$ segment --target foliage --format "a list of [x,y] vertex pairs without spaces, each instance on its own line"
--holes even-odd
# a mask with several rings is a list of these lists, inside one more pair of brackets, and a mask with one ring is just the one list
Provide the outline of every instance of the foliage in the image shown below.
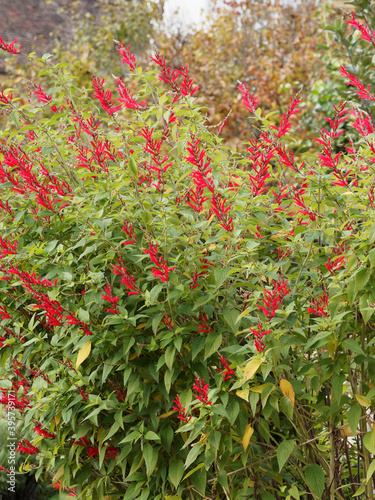
[[134,97],[121,79],[116,79],[116,95],[100,77],[94,79],[95,95],[76,85],[66,63],[50,64],[48,55],[38,61],[45,67],[39,76],[54,76],[54,88],[30,87],[31,97],[18,97],[12,89],[0,93],[1,109],[10,119],[0,141],[1,219],[1,404],[9,407],[11,395],[16,394],[19,451],[25,458],[22,471],[30,470],[29,457],[36,459],[36,477],[50,472],[54,485],[82,499],[174,499],[207,497],[232,499],[351,498],[355,495],[372,499],[375,446],[371,406],[375,396],[374,331],[375,201],[373,125],[359,106],[336,102],[317,140],[321,152],[297,162],[290,151],[292,122],[298,114],[300,101],[294,97],[277,124],[258,107],[259,100],[245,84],[240,85],[244,117],[249,113],[257,131],[243,151],[232,150],[209,127],[196,98],[199,94],[186,66],[172,72],[161,55],[153,57],[154,69],[143,73],[129,49],[120,43],[118,50],[138,87]]

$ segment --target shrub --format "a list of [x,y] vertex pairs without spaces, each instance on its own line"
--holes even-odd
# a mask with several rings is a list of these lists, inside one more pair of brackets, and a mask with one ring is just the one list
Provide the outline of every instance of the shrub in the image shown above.
[[[337,102],[317,140],[322,152],[297,163],[290,151],[292,123],[298,113],[299,99],[292,99],[278,126],[258,108],[258,100],[243,83],[238,87],[244,106],[257,126],[258,134],[250,139],[245,151],[230,150],[207,126],[203,110],[194,102],[197,89],[186,67],[171,72],[161,54],[153,57],[156,69],[143,74],[129,48],[117,47],[140,91],[135,97],[129,92],[124,79],[116,78],[116,98],[101,78],[93,77],[94,95],[76,86],[65,64],[50,65],[46,55],[38,61],[46,65],[40,76],[54,74],[54,89],[30,86],[30,98],[16,97],[12,88],[1,93],[2,112],[9,115],[9,128],[3,130],[0,143],[1,219],[1,402],[6,408],[15,394],[19,452],[26,456],[22,471],[30,471],[29,456],[36,458],[35,477],[50,472],[55,487],[84,499],[219,498],[351,498],[356,491],[372,498],[374,439],[370,410],[375,391],[373,332],[375,241],[372,121],[359,107]],[[132,119],[123,118],[123,109],[132,110]],[[349,124],[355,138],[343,133]]]

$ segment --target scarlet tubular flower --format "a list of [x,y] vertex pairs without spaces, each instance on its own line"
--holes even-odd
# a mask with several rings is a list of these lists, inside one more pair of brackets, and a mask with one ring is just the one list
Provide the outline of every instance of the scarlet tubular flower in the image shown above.
[[157,251],[158,244],[152,245],[151,241],[149,244],[149,250],[143,250],[143,252],[149,254],[151,261],[158,267],[151,269],[155,279],[157,277],[161,279],[162,283],[169,280],[169,272],[175,270],[176,267],[171,268],[167,266],[167,262],[162,256],[158,256]]
[[103,301],[104,300],[105,300],[109,302],[113,307],[112,309],[110,308],[106,309],[106,312],[111,312],[115,314],[119,314],[119,309],[117,305],[117,303],[119,299],[120,298],[112,295],[112,291],[113,287],[112,286],[108,284],[104,289],[107,294],[108,295],[102,294]]
[[5,94],[3,90],[0,93],[0,104],[5,104],[3,105],[10,104],[13,98],[13,95],[10,93]]
[[266,317],[270,319],[275,316],[275,312],[284,301],[285,297],[289,294],[290,290],[287,286],[288,281],[281,278],[278,282],[273,281],[273,290],[270,291],[266,290],[264,292],[266,297],[262,300],[265,306],[258,306],[258,309],[262,310]]
[[281,122],[279,127],[272,125],[271,128],[277,129],[277,138],[280,138],[286,135],[289,131],[292,125],[290,122],[290,117],[296,114],[300,111],[300,108],[295,108],[301,101],[294,97],[293,99],[291,96],[290,102],[291,101],[289,106],[287,112],[282,114]]
[[343,267],[344,263],[345,257],[343,254],[345,253],[345,245],[341,244],[337,245],[333,248],[333,253],[335,254],[336,258],[332,258],[328,255],[328,262],[324,264],[328,271],[332,274],[336,271]]
[[117,50],[122,57],[122,62],[126,63],[129,67],[132,72],[134,72],[135,71],[137,67],[136,63],[136,59],[135,55],[130,52],[130,44],[128,47],[124,48],[124,44],[123,44],[119,42],[115,41],[119,46]]
[[76,385],[77,388],[80,394],[84,400],[88,400],[89,398],[89,392],[84,390],[83,388]]
[[270,162],[274,157],[275,148],[272,144],[268,144],[262,139],[254,138],[256,139],[249,140],[250,146],[246,149],[249,154],[249,159],[252,168],[249,175],[249,179],[251,184],[252,196],[258,196],[267,190],[265,183],[271,175],[270,170]]
[[198,394],[194,394],[196,398],[204,404],[208,406],[212,406],[212,402],[208,401],[208,394],[209,383],[205,384],[205,379],[197,378],[195,380],[195,385],[194,383],[193,388],[197,393]]
[[[98,455],[99,455],[99,448],[94,446],[90,445],[87,438],[83,437],[78,441],[74,441],[73,444],[75,444],[86,447],[87,455],[88,453],[89,458],[93,458]],[[119,454],[119,452],[117,448],[110,446],[106,449],[105,459],[106,458],[113,459],[115,456]]]
[[127,221],[124,221],[123,226],[123,230],[126,234],[128,237],[130,239],[123,243],[121,244],[124,246],[131,244],[136,244],[137,240],[137,236],[134,230],[133,225],[132,223],[128,223]]
[[357,129],[360,134],[364,137],[371,134],[375,133],[375,127],[372,120],[372,115],[367,114],[362,111],[357,109],[349,112],[356,119],[352,125],[352,126]]
[[209,324],[208,316],[206,314],[202,313],[200,313],[199,316],[199,320],[200,322],[198,326],[198,334],[208,334],[213,331],[211,324]]
[[227,231],[229,232],[233,231],[233,219],[226,214],[231,209],[231,205],[225,207],[227,200],[219,195],[213,194],[211,201],[211,211],[218,217],[221,222],[221,226]]
[[68,324],[71,324],[78,325],[81,330],[88,336],[93,334],[89,328],[88,324],[85,323],[77,319],[73,314],[69,313],[65,318]]
[[18,50],[14,47],[14,45],[17,41],[19,39],[14,40],[12,43],[8,44],[7,44],[3,41],[1,35],[0,37],[0,49],[6,52],[16,55],[20,53],[22,46],[20,46]]
[[262,322],[259,321],[256,329],[250,329],[250,331],[254,334],[255,338],[254,343],[256,348],[259,353],[264,351],[266,347],[265,339],[264,338],[266,334],[270,334],[272,330],[263,330],[263,326]]
[[107,382],[115,389],[116,393],[116,397],[119,402],[126,402],[126,390],[125,390],[121,387],[115,384],[110,381]]
[[0,319],[11,319],[11,317],[7,311],[5,307],[6,306],[0,306]]
[[243,95],[242,102],[245,106],[248,109],[254,114],[256,114],[256,110],[259,103],[259,99],[254,95],[256,94],[250,94],[250,91],[249,91],[244,83],[241,83],[238,87],[238,88]]
[[139,295],[140,291],[137,285],[137,283],[134,277],[128,273],[121,260],[117,258],[118,265],[114,265],[111,269],[114,274],[121,276],[121,284],[125,285],[127,289],[126,292],[128,296],[133,295]]
[[188,201],[186,202],[195,212],[200,213],[203,209],[203,203],[209,199],[203,195],[203,186],[201,185],[196,187],[196,191],[195,192],[192,188],[189,192],[186,197]]
[[223,356],[219,356],[221,357],[219,358],[223,366],[222,370],[219,370],[222,372],[224,376],[224,381],[225,381],[233,377],[235,373],[235,371],[229,367],[229,363],[227,359]]
[[[166,155],[163,158],[160,154],[160,150],[164,141],[162,140],[153,139],[153,134],[154,128],[148,129],[150,128],[146,127],[141,130],[140,135],[146,139],[146,144],[143,148],[145,152],[149,153],[151,156],[152,163],[149,167],[149,170],[157,171],[158,179],[159,184],[164,182],[164,175],[168,169],[172,164]],[[158,186],[158,184],[155,185]]]
[[371,93],[370,89],[370,85],[369,84],[366,90],[366,88],[361,82],[359,77],[356,77],[356,76],[349,73],[344,65],[342,65],[341,68],[340,74],[348,78],[347,85],[349,86],[350,85],[356,87],[358,90],[355,91],[359,98],[362,100],[367,99],[365,100],[375,101],[375,96]]
[[29,441],[24,438],[19,442],[17,444],[17,451],[31,455],[40,453],[39,452],[39,449],[31,444]]
[[111,115],[121,109],[121,105],[115,106],[112,100],[112,94],[110,90],[104,91],[103,85],[104,83],[104,78],[100,80],[98,77],[93,77],[93,85],[96,91],[93,95],[93,97],[98,99],[103,109]]
[[167,312],[164,312],[164,321],[167,327],[172,331],[173,329],[172,319],[165,313]]
[[172,410],[174,410],[178,412],[178,414],[177,418],[184,422],[189,422],[192,417],[193,416],[187,416],[185,408],[183,407],[182,406],[179,399],[179,395],[176,395],[174,402],[174,405],[176,406],[172,406]]
[[[175,69],[173,70],[165,65],[166,63],[162,54],[156,53],[154,57],[151,57],[151,60],[158,64],[161,69],[161,75],[159,75],[159,79],[167,83],[171,88],[175,94],[173,99],[173,103],[177,101],[180,97],[185,96],[193,96],[193,94],[199,90],[200,87],[194,86],[193,80],[189,77],[188,70],[188,65],[182,66],[180,70]],[[183,76],[180,85],[178,85],[178,81],[179,76]]]
[[131,94],[129,90],[124,83],[122,79],[118,78],[115,80],[118,85],[117,89],[121,97],[122,98],[116,99],[120,102],[124,104],[127,109],[134,109],[143,108],[147,106],[147,98],[139,103],[138,104],[134,98],[133,94]]
[[40,87],[36,87],[36,90],[31,90],[31,91],[37,98],[39,102],[48,103],[50,103],[52,99],[52,96],[47,94],[42,90],[41,85],[38,86]]
[[6,238],[2,238],[0,235],[0,251],[1,253],[0,258],[7,256],[5,255],[10,255],[18,253],[17,252],[17,241],[13,244]]
[[40,435],[41,435],[46,438],[51,438],[55,437],[55,434],[51,433],[50,433],[46,431],[41,428],[41,423],[39,422],[37,422],[34,427],[34,431]]
[[362,24],[355,20],[354,12],[352,15],[351,13],[351,18],[349,21],[345,21],[345,23],[353,26],[357,28],[361,33],[361,34],[360,38],[365,40],[371,43],[375,46],[375,33],[371,34],[369,29],[367,25],[366,26]]
[[323,294],[318,297],[311,300],[311,306],[313,307],[308,308],[308,312],[316,315],[320,317],[324,316],[327,317],[328,315],[328,311],[327,311],[329,295],[328,291],[324,290]]
[[75,488],[63,487],[61,484],[61,479],[55,483],[51,483],[52,487],[56,490],[65,491],[69,492],[69,495],[67,496],[72,496],[72,497],[77,495]]
[[199,147],[200,139],[195,140],[193,138],[192,142],[188,142],[187,147],[187,151],[190,155],[185,157],[185,160],[197,167],[197,170],[193,170],[191,176],[194,182],[198,188],[202,189],[206,187],[213,193],[214,191],[214,185],[211,177],[208,175],[212,173],[212,168],[210,168],[211,159],[209,158],[206,159],[206,151],[202,148],[201,150]]

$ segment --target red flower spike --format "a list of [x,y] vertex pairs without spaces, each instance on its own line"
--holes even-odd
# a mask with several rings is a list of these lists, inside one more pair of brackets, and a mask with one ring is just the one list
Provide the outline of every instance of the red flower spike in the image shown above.
[[272,330],[263,330],[263,326],[262,322],[259,321],[256,329],[250,329],[250,331],[254,334],[255,338],[254,342],[256,349],[259,353],[264,351],[266,347],[265,341],[264,338],[266,334],[270,334]]
[[40,87],[35,86],[36,90],[31,90],[30,92],[34,94],[37,98],[39,102],[45,103],[49,103],[52,99],[52,96],[47,94],[41,89],[41,85],[38,86]]
[[361,82],[359,77],[351,74],[347,71],[345,66],[342,64],[340,74],[348,78],[347,85],[356,87],[358,90],[355,91],[359,98],[362,100],[367,99],[365,100],[375,101],[375,95],[370,92],[370,85],[366,88]]
[[6,306],[0,306],[0,320],[7,319],[11,319],[11,317],[7,311],[5,307]]
[[172,331],[173,329],[172,319],[165,313],[167,312],[164,312],[164,321],[167,327]]
[[17,41],[19,39],[14,40],[12,43],[8,44],[7,44],[3,41],[1,35],[0,38],[0,49],[11,54],[18,55],[21,51],[22,46],[20,46],[18,50],[14,47],[14,45]]
[[225,206],[227,200],[219,195],[213,194],[211,201],[211,211],[219,218],[221,226],[227,231],[229,232],[233,231],[233,219],[226,214],[231,209],[231,205]]
[[108,295],[102,294],[103,301],[104,300],[105,300],[109,302],[113,307],[112,309],[106,309],[106,312],[111,312],[115,314],[119,314],[119,309],[117,305],[117,303],[119,299],[120,298],[112,295],[112,291],[113,287],[112,286],[108,284],[104,289],[107,294]]
[[312,299],[311,302],[311,306],[313,307],[308,308],[308,312],[312,314],[314,314],[320,317],[324,316],[327,317],[329,313],[327,311],[329,295],[328,291],[324,290],[323,295],[321,295],[317,298]]
[[122,98],[116,99],[120,102],[124,104],[127,109],[134,109],[143,108],[147,106],[147,97],[145,100],[138,103],[136,101],[134,98],[133,94],[131,94],[129,90],[124,83],[122,79],[118,78],[115,80],[118,85],[117,90]]
[[270,291],[266,290],[264,291],[266,298],[262,299],[264,306],[257,306],[265,315],[269,320],[275,316],[275,312],[284,301],[285,297],[289,294],[290,290],[287,286],[288,281],[281,278],[278,282],[273,281],[273,290]]
[[39,452],[39,449],[31,444],[29,441],[24,438],[19,442],[17,444],[17,451],[31,455],[40,453]]
[[93,97],[98,99],[103,109],[111,115],[121,109],[121,105],[115,106],[112,100],[112,94],[110,90],[104,91],[103,85],[104,83],[104,78],[100,80],[98,77],[93,77],[93,85],[96,92],[93,95]]
[[197,378],[195,379],[195,383],[193,386],[193,390],[197,391],[197,394],[195,394],[195,397],[204,404],[208,406],[212,406],[212,402],[208,401],[208,394],[209,383],[205,384],[205,379]]
[[233,377],[235,373],[235,371],[229,367],[229,363],[227,359],[223,356],[219,356],[221,357],[219,358],[223,366],[222,370],[219,370],[222,372],[224,376],[224,381],[225,381]]
[[130,296],[131,295],[138,295],[141,293],[137,285],[137,283],[134,277],[128,273],[121,260],[117,258],[118,265],[114,265],[111,269],[114,274],[121,276],[121,284],[125,285],[127,289],[126,293]]
[[41,423],[39,422],[37,422],[34,427],[34,431],[38,434],[43,436],[45,438],[51,438],[55,437],[55,434],[47,432],[41,428]]
[[61,484],[61,479],[55,483],[51,483],[52,487],[56,490],[65,491],[69,492],[69,495],[67,496],[72,496],[72,497],[77,495],[75,488],[63,487]]
[[149,254],[151,261],[158,267],[151,269],[155,279],[157,277],[161,279],[162,283],[169,280],[169,272],[175,270],[176,267],[171,268],[167,266],[167,261],[162,256],[158,257],[157,250],[158,245],[156,244],[153,246],[151,242],[149,244],[149,250],[143,250],[143,252]]
[[345,245],[343,244],[337,244],[333,249],[333,253],[334,253],[336,257],[332,258],[328,255],[328,262],[324,264],[328,271],[332,274],[336,271],[343,267],[345,259],[344,252],[345,254]]
[[88,336],[94,334],[89,330],[89,326],[85,323],[79,320],[71,313],[69,313],[66,317],[65,315],[66,322],[69,324],[78,325],[81,330]]
[[371,33],[367,25],[366,26],[362,24],[355,20],[354,12],[351,15],[351,20],[347,21],[344,22],[355,27],[359,30],[361,34],[360,38],[365,40],[371,43],[375,46],[375,33],[371,34]]
[[174,402],[174,405],[176,406],[172,406],[172,410],[174,410],[178,412],[178,414],[177,418],[184,422],[189,422],[192,417],[193,416],[187,416],[185,408],[181,406],[180,400],[179,399],[179,395],[176,395]]
[[208,176],[212,173],[212,168],[210,168],[211,159],[209,158],[206,159],[206,152],[203,148],[199,149],[199,139],[195,140],[195,142],[193,137],[192,142],[188,142],[186,150],[190,155],[185,157],[185,160],[198,168],[197,170],[193,170],[191,176],[198,189],[203,190],[206,186],[213,194],[214,190],[214,186],[212,178]]
[[124,44],[120,42],[114,41],[120,46],[117,50],[122,57],[122,62],[126,63],[129,67],[132,72],[134,72],[135,71],[137,67],[136,63],[136,59],[135,55],[130,52],[130,46],[124,48]]
[[241,83],[238,87],[239,90],[243,95],[242,101],[246,108],[250,110],[253,114],[256,114],[256,110],[259,103],[259,99],[254,95],[256,94],[250,94],[250,93],[245,84]]
[[213,331],[212,325],[208,323],[208,317],[206,314],[202,313],[200,313],[199,316],[199,320],[200,322],[198,326],[198,334],[208,334]]

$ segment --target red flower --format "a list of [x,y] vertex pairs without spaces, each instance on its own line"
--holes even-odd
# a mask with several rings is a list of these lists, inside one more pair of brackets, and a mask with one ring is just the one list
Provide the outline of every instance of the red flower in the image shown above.
[[283,302],[287,294],[289,294],[290,290],[287,286],[287,280],[281,279],[277,282],[273,281],[273,290],[270,291],[266,290],[264,291],[266,298],[262,299],[264,306],[258,306],[258,309],[262,310],[265,315],[269,319],[275,316],[275,312]]
[[176,395],[174,402],[175,406],[172,406],[172,410],[174,410],[178,412],[178,414],[177,418],[185,422],[189,422],[192,417],[193,416],[187,416],[185,408],[183,407],[182,406],[179,399],[179,395]]
[[259,99],[254,95],[256,94],[250,94],[250,93],[245,84],[241,83],[238,88],[243,95],[242,101],[246,108],[248,109],[254,114],[256,113],[257,105],[258,107]]
[[250,329],[250,331],[254,334],[255,338],[255,346],[258,352],[263,352],[266,347],[266,345],[264,339],[265,335],[271,333],[271,330],[263,330],[263,326],[262,322],[258,321],[257,329]]
[[361,33],[361,34],[360,38],[365,40],[371,43],[375,46],[375,33],[371,34],[371,33],[367,25],[365,26],[356,21],[355,17],[353,12],[351,15],[351,20],[347,21],[345,21],[345,23],[356,27]]
[[205,379],[197,378],[195,379],[195,383],[193,386],[193,390],[197,390],[197,394],[195,394],[195,397],[204,404],[210,406],[212,405],[212,402],[208,401],[208,391],[209,383],[205,384]]
[[69,313],[65,318],[68,324],[78,325],[81,330],[83,330],[86,335],[90,335],[94,334],[89,330],[89,325],[79,320],[71,313]]
[[223,356],[220,356],[220,360],[223,365],[223,369],[219,371],[224,374],[224,381],[226,381],[228,379],[232,378],[235,373],[235,371],[229,367],[229,363],[227,359]]
[[75,488],[63,487],[61,484],[61,479],[54,484],[55,483],[51,483],[53,488],[56,490],[64,491],[68,491],[69,493],[68,497],[69,496],[76,496],[77,494]]
[[129,239],[121,245],[125,246],[131,244],[136,244],[137,240],[137,236],[134,230],[133,225],[132,223],[128,223],[127,221],[124,221],[123,226],[123,230],[127,235]]
[[13,43],[7,44],[5,43],[0,36],[0,49],[9,53],[14,54],[16,55],[20,53],[22,46],[17,50],[14,46],[14,45],[17,41],[17,39],[12,42]]
[[367,99],[365,100],[375,101],[375,96],[370,91],[370,86],[369,84],[366,90],[366,88],[361,82],[359,77],[351,74],[347,71],[345,66],[343,65],[342,64],[340,74],[348,78],[349,80],[347,83],[348,86],[351,85],[359,89],[355,91],[359,98],[362,100]]
[[157,254],[157,249],[158,245],[156,244],[153,246],[151,242],[149,244],[149,250],[143,250],[144,253],[148,253],[152,262],[158,267],[156,268],[152,268],[151,270],[155,278],[158,277],[160,278],[162,282],[168,281],[169,277],[169,271],[172,271],[176,269],[176,267],[171,268],[167,266],[166,260],[161,256],[159,257]]
[[329,295],[328,291],[324,290],[323,295],[321,295],[317,298],[311,300],[311,303],[312,307],[308,308],[308,312],[316,315],[321,317],[322,316],[328,316],[328,312],[327,311]]
[[39,449],[31,444],[29,441],[24,438],[18,443],[17,444],[17,451],[19,451],[23,453],[26,453],[30,455],[39,453]]
[[103,109],[111,115],[121,109],[121,105],[115,106],[112,100],[112,94],[110,90],[104,91],[103,85],[104,83],[104,78],[100,80],[98,77],[93,77],[93,85],[96,92],[93,95],[93,97],[98,99]]
[[119,314],[119,309],[117,305],[117,303],[119,299],[119,297],[113,296],[112,293],[112,286],[108,284],[104,289],[107,294],[107,295],[102,294],[102,298],[110,303],[113,307],[112,309],[106,309],[106,312],[111,312],[115,314]]
[[124,284],[127,288],[127,292],[128,296],[133,295],[138,295],[141,293],[137,285],[137,283],[134,277],[128,273],[121,260],[117,258],[118,265],[114,265],[111,269],[114,274],[121,276],[121,284]]
[[41,428],[41,423],[39,422],[37,422],[34,428],[34,431],[46,438],[50,438],[55,437],[55,434],[51,433],[50,433],[46,431]]
[[123,62],[129,65],[131,71],[134,72],[137,67],[136,63],[136,59],[135,55],[130,52],[130,46],[124,48],[124,44],[120,43],[122,42],[115,41],[119,46],[118,51],[122,57],[122,62]]

